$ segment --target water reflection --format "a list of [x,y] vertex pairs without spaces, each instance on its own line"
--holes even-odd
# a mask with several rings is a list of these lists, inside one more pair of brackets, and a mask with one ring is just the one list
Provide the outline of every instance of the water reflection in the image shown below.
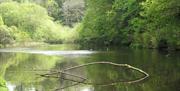
[[89,89],[90,88],[86,88],[80,91],[93,91]]
[[[152,50],[138,50],[123,48],[118,50],[118,49],[104,52],[96,53],[91,53],[87,56],[80,53],[77,57],[73,57],[73,55],[63,55],[59,56],[53,55],[45,55],[41,53],[36,54],[32,53],[4,52],[0,52],[0,91],[8,91],[7,88],[9,88],[9,91],[162,91],[180,91],[180,71],[179,73],[180,67],[180,53],[171,53],[167,58],[166,54],[159,53],[158,51]],[[80,84],[64,89],[59,89],[68,86],[75,84],[75,82],[70,81],[58,78],[45,77],[41,77],[39,74],[51,73],[54,70],[61,70],[70,67],[86,63],[98,61],[110,61],[116,63],[122,63],[129,64],[136,67],[144,70],[150,74],[150,78],[142,82],[135,84],[130,84],[132,85],[118,83],[118,84],[110,86],[98,86],[94,84],[90,85]],[[93,66],[83,67],[76,69],[66,71],[66,72],[89,79],[85,81],[89,81],[95,83],[107,83],[112,81],[123,80],[129,80],[140,77],[143,75],[135,71],[130,70],[123,68],[118,68],[113,66],[107,65],[91,65]],[[53,51],[53,54],[57,50],[64,52],[69,48],[66,47],[72,47],[67,51],[78,49],[77,47],[73,48],[72,46],[56,46],[44,47],[32,48],[35,50],[40,50],[43,52],[49,50]],[[58,74],[65,78],[70,78],[78,81],[82,81],[82,79],[63,74]],[[30,49],[22,49],[23,51]],[[55,49],[52,48],[55,47]]]
[[10,91],[14,91],[16,87],[16,86],[10,83],[7,83],[7,87],[9,90]]
[[22,49],[24,50],[17,48],[19,49],[0,49],[0,52],[7,53],[24,53],[37,54],[52,55],[69,55],[67,56],[75,55],[84,55],[96,53],[95,51],[81,50],[75,50],[61,51],[57,51],[43,50],[38,50],[30,49],[26,50],[28,49]]

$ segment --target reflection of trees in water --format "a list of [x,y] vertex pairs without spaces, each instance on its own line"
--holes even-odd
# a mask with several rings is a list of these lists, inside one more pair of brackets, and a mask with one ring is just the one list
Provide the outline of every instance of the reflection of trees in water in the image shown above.
[[[95,86],[95,91],[121,91],[119,90],[126,91],[169,91],[179,91],[179,87],[178,86],[176,86],[180,84],[178,80],[179,80],[180,74],[178,71],[180,70],[178,67],[179,67],[180,62],[178,61],[179,57],[178,58],[176,53],[176,58],[172,53],[171,56],[167,57],[166,56],[159,53],[157,52],[159,51],[145,50],[131,50],[123,49],[121,50],[113,53],[109,53],[101,55],[102,54],[97,55],[97,54],[92,57],[91,60],[110,60],[117,63],[127,63],[143,69],[145,70],[151,75],[149,79],[145,82],[140,83],[131,85],[126,85],[118,84],[114,86],[103,87]],[[102,66],[98,66],[92,70],[92,72],[97,71],[94,69],[104,69],[104,71],[109,71],[104,68],[107,68]],[[112,76],[113,77],[111,78],[116,77],[112,75],[114,74],[115,75],[116,74],[115,70],[111,70],[110,72]],[[94,75],[96,76],[91,77],[95,79],[98,79],[98,76]],[[101,79],[106,79],[109,77],[105,77]]]
[[[56,65],[54,69],[65,72],[65,73],[69,73],[67,74],[61,73],[57,74],[59,75],[59,87],[56,89],[61,91],[63,87],[64,88],[66,88],[80,84],[78,83],[73,81],[81,81],[84,80],[81,78],[85,77],[85,70],[81,68],[77,69],[62,71],[70,67],[76,66],[79,65],[77,62],[70,60],[66,60],[62,62],[57,64]],[[66,79],[69,79],[74,80],[72,81],[68,80]],[[72,74],[73,75],[68,75],[68,74]],[[71,89],[70,87],[69,89]]]
[[[60,61],[60,57],[47,56],[41,55],[25,54],[17,53],[9,55],[5,54],[7,53],[2,53],[4,54],[0,55],[1,61],[0,59],[0,71],[4,70],[6,80],[11,82],[13,84],[17,85],[16,87],[17,91],[21,91],[21,90],[17,90],[21,87],[24,89],[32,89],[34,87],[36,88],[36,85],[38,89],[42,89],[42,87],[38,87],[40,85],[39,83],[45,79],[41,78],[38,78],[38,75],[35,74],[43,73],[44,72],[36,71],[32,71],[35,69],[48,69],[53,68],[58,58]],[[4,64],[6,67],[7,68],[1,68]],[[24,90],[23,90],[22,91],[26,91]],[[51,91],[50,89],[49,91]]]
[[[23,71],[28,70],[32,68],[32,67],[36,68],[38,67],[43,69],[46,68],[46,64],[49,64],[48,68],[49,67],[53,69],[51,70],[59,69],[63,69],[69,67],[78,65],[87,62],[91,62],[94,60],[100,61],[101,60],[111,60],[117,63],[127,63],[143,69],[147,71],[151,76],[146,82],[131,85],[123,84],[118,84],[111,86],[99,86],[93,85],[94,89],[94,90],[91,91],[162,91],[179,91],[179,86],[180,82],[179,79],[180,75],[179,71],[180,69],[178,68],[180,63],[177,61],[179,58],[176,53],[176,57],[171,54],[169,57],[162,55],[155,51],[151,52],[152,51],[135,50],[127,51],[121,51],[116,53],[91,55],[89,59],[84,59],[80,61],[82,62],[69,58],[63,59],[63,63],[61,60],[56,63],[57,61],[50,61],[52,60],[56,60],[56,58],[43,56],[32,56],[31,54],[32,59],[28,55],[22,54],[0,55],[0,68],[3,65],[9,64],[10,65],[5,68],[7,68],[6,73],[6,79],[15,83],[17,83],[18,89],[20,85],[21,84],[18,84],[19,81],[24,80],[24,83],[22,83],[22,86],[25,90],[25,88],[29,88],[33,85],[38,91],[53,91],[57,88],[61,88],[62,84],[67,85],[74,83],[73,82],[62,80],[64,79],[39,78],[43,80],[41,80],[37,81],[34,73],[33,72],[27,73]],[[75,72],[72,74],[76,74],[80,76],[88,77],[91,81],[104,83],[109,81],[113,81],[117,79],[122,79],[127,80],[132,79],[138,76],[140,76],[140,74],[127,69],[119,69],[115,67],[106,65],[93,65],[95,66],[83,67],[80,69],[68,72]],[[70,88],[62,90],[63,91],[80,91],[80,89],[82,89],[84,85],[80,84],[81,85],[74,86]],[[53,63],[57,65],[52,66],[49,62],[55,62]],[[65,76],[63,77],[69,77],[64,74],[60,74]],[[86,72],[83,74],[84,72],[80,73],[82,70]],[[32,76],[32,79],[31,79],[27,76]],[[11,72],[15,70],[15,73]],[[33,82],[34,78],[36,82]],[[79,59],[81,58],[76,58]],[[21,90],[16,90],[19,91]]]
[[12,61],[11,57],[15,55],[11,53],[0,53],[0,91],[8,91],[6,84],[6,82],[4,78],[4,74],[5,74],[7,68],[14,63],[16,62]]
[[14,64],[17,64],[17,59],[16,61],[17,58],[15,54],[13,53],[0,53],[0,76],[4,76],[6,69],[10,66]]
[[[107,83],[116,82],[117,80],[117,83],[113,85],[101,86],[94,85],[94,90],[97,91],[120,91],[118,90],[126,91],[130,91],[132,90],[128,90],[129,86],[129,84],[118,83],[118,81],[126,81],[135,79],[141,77],[142,74],[141,74],[137,72],[132,71],[134,70],[130,70],[126,68],[119,68],[107,65],[95,65],[97,66],[88,67],[88,72],[89,70],[88,74],[90,75],[88,75],[94,83],[102,83],[106,84]],[[139,88],[137,85],[136,88]],[[136,90],[139,91],[143,91],[141,90]],[[92,69],[93,68],[95,69]]]
[[[90,85],[99,86],[113,86],[119,83],[124,83],[128,84],[135,83],[139,82],[147,78],[149,75],[145,72],[140,69],[134,67],[129,65],[123,64],[118,64],[110,62],[95,62],[79,65],[76,63],[72,61],[66,61],[59,64],[58,65],[56,69],[56,71],[54,71],[48,74],[41,75],[41,76],[46,77],[54,77],[58,79],[60,79],[60,85],[58,89],[56,90],[68,89],[68,87],[69,87],[80,84]],[[146,76],[141,76],[137,78],[136,79],[135,75],[139,75],[137,73],[138,72],[145,75]],[[122,81],[124,75],[124,78],[130,78],[130,77],[133,79],[127,79],[123,80]],[[97,69],[100,67],[105,68],[103,69]],[[125,70],[118,70],[118,69],[122,69],[125,68]],[[114,69],[115,66],[117,69]],[[134,71],[137,71],[136,74]],[[83,74],[87,74],[87,76],[85,75]],[[87,73],[85,73],[86,70]],[[96,71],[91,71],[94,70]],[[114,75],[113,73],[114,70]],[[76,74],[79,73],[81,74]],[[130,74],[126,74],[127,73],[128,73]],[[83,71],[84,69],[85,71]],[[129,73],[128,71],[129,69]],[[131,75],[129,76],[127,75]],[[81,79],[78,79],[79,78]],[[132,77],[131,76],[132,75]]]

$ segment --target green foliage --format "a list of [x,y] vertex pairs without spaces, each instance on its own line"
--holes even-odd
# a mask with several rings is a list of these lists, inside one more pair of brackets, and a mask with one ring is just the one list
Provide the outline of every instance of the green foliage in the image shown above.
[[[139,35],[144,37],[142,38],[146,39],[142,41],[145,43],[138,43],[141,45],[145,45],[145,47],[156,48],[163,48],[178,49],[178,46],[180,46],[178,42],[179,39],[180,41],[180,36],[179,32],[180,26],[179,28],[180,21],[179,23],[180,15],[180,10],[179,12],[180,4],[177,0],[146,0],[146,1],[142,3],[142,8],[144,9],[140,12],[141,18],[140,17],[135,20],[135,21],[139,21],[138,24],[140,21],[140,25],[137,26],[137,23],[135,22],[132,24],[138,27],[137,28],[136,31],[138,32],[140,31]],[[147,40],[147,36],[149,37]],[[143,35],[146,34],[146,36]],[[142,33],[143,32],[145,33]],[[136,41],[136,38],[135,39]]]
[[[84,0],[12,0],[20,3],[35,3],[44,7],[47,11],[49,16],[53,17],[54,21],[61,22],[63,24],[71,27],[76,23],[82,20],[82,18],[85,6],[84,4]],[[5,1],[7,0],[2,0]]]
[[130,22],[134,17],[138,16],[139,6],[139,2],[135,0],[114,0],[116,1],[108,0],[87,0],[88,6],[88,7],[83,23],[83,27],[80,32],[80,36],[81,35],[83,40],[82,41],[85,39],[86,40],[84,41],[89,40],[97,41],[97,43],[105,44],[105,45],[121,43],[123,44],[127,44],[128,45],[131,40],[132,29],[131,28]]
[[59,26],[59,30],[60,28],[61,30],[59,34],[60,37],[58,38],[60,39],[62,43],[73,43],[77,42],[77,40],[79,37],[79,32],[77,31],[81,25],[82,24],[77,24],[72,28],[64,26]]
[[[109,42],[109,40],[111,40],[109,36],[111,36],[112,31],[114,31],[114,29],[112,29],[108,26],[111,26],[111,24],[109,20],[109,19],[105,18],[107,17],[107,13],[110,9],[108,8],[112,7],[107,5],[110,3],[108,0],[87,0],[88,6],[89,7],[86,12],[87,12],[84,19],[82,27],[80,33],[82,41],[86,41],[89,42],[93,40],[94,42],[98,43],[98,42],[100,43]],[[104,39],[101,41],[99,40]]]
[[0,26],[5,24],[4,23],[4,22],[1,16],[0,17]]
[[[73,42],[88,43],[106,45],[111,45],[120,44],[133,47],[148,48],[161,48],[176,49],[180,49],[180,31],[179,33],[180,25],[180,3],[176,0],[86,0],[87,8],[83,19],[82,24],[75,25],[75,23],[80,21],[82,18],[84,10],[85,9],[83,5],[85,4],[82,0],[78,0],[78,2],[82,2],[82,4],[74,3],[73,0],[68,1],[60,0],[46,0],[40,1],[34,0],[1,0],[4,2],[0,4],[0,25],[6,25],[8,29],[7,30],[11,31],[10,35],[14,40],[18,42],[35,41],[42,41],[50,43],[66,43]],[[53,20],[60,23],[64,25],[68,25],[75,28],[70,28],[62,26],[52,21]],[[3,44],[11,43],[7,41],[8,42]],[[13,3],[12,1],[17,1]]]
[[0,78],[0,86],[5,86],[6,84],[5,80],[1,77]]
[[48,14],[52,17],[53,17],[55,21],[56,21],[60,20],[62,15],[60,14],[63,12],[61,12],[62,0],[58,0],[61,1],[60,3],[58,3],[54,0],[50,0],[49,3],[48,3],[45,5],[44,5],[48,11]]
[[179,22],[180,16],[180,3],[176,0],[112,0],[87,0],[88,6],[83,22],[82,27],[80,30],[80,40],[82,41],[86,41],[89,43],[99,43],[107,45],[108,44],[112,45],[113,44],[121,44],[130,45],[133,47],[159,48],[161,48],[179,49],[180,31],[179,33],[180,26],[179,28],[180,20]]
[[[38,38],[35,35],[38,31],[39,26],[43,24],[42,23],[48,20],[49,20],[49,18],[45,9],[37,5],[33,4],[21,4],[13,2],[11,3],[2,3],[0,6],[0,13],[2,16],[4,20],[5,25],[10,26],[15,26],[22,31],[28,32],[31,38],[33,39],[34,38]],[[41,36],[37,36],[40,37],[42,37],[42,34]]]
[[13,42],[13,37],[11,33],[11,28],[10,28],[6,26],[2,25],[1,27],[0,25],[0,44],[4,45],[9,44]]
[[[13,28],[9,30],[13,30],[12,36],[10,35],[7,36],[10,37],[14,37],[14,38],[16,41],[17,42],[38,41],[45,41],[47,42],[49,40],[56,40],[59,38],[58,34],[60,29],[58,27],[59,25],[53,22],[51,17],[48,16],[48,13],[45,8],[42,7],[38,5],[30,3],[23,3],[11,2],[7,2],[5,3],[1,3],[0,6],[0,16],[2,16],[2,19],[1,19],[3,25],[3,21],[2,20],[4,20],[4,24],[10,27],[10,28],[12,27]],[[6,43],[5,44],[10,42],[5,40],[3,43],[6,41]],[[1,37],[3,37],[2,35]]]
[[0,91],[8,91],[7,87],[6,86],[6,82],[0,75]]

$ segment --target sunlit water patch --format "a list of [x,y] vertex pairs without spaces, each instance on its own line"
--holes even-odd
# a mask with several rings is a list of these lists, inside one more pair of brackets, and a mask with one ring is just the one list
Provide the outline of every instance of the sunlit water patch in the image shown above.
[[56,50],[58,51],[52,50],[37,50],[29,48],[11,48],[13,49],[9,48],[11,49],[0,49],[0,52],[17,53],[24,53],[37,54],[52,55],[87,55],[95,53],[97,53],[97,51],[82,50],[74,50],[60,51]]
[[7,87],[9,91],[15,91],[16,86],[10,83],[7,83]]

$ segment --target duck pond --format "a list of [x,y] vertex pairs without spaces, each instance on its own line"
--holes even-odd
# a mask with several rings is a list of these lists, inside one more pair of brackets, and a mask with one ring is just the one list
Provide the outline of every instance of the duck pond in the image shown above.
[[[9,48],[4,48],[0,49],[0,91],[180,91],[180,52],[173,52],[161,51],[150,49],[133,49],[129,48],[105,47],[84,47],[77,45],[71,45],[64,44],[60,45],[47,45],[35,47]],[[128,68],[132,66],[134,68]]]

